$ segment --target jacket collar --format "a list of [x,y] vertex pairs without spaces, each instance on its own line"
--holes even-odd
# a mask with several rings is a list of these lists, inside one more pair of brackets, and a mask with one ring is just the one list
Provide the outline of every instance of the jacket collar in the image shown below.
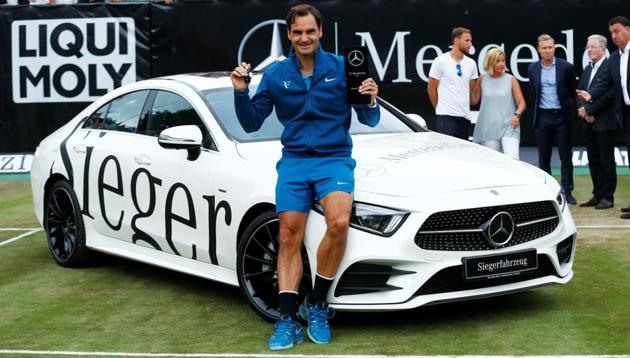
[[[330,66],[328,62],[325,58],[327,53],[320,46],[315,53],[315,57],[314,66],[312,77],[313,81],[325,75],[328,71]],[[292,46],[288,57],[292,63],[292,67],[297,74],[301,77],[300,64],[296,54]]]
[[594,70],[598,70],[606,59],[606,55],[599,59],[599,60],[595,62],[591,62],[593,69]]
[[554,55],[551,66],[549,67],[545,67],[543,64],[543,62],[541,58],[539,61],[541,69],[543,68],[548,69],[557,68],[556,63],[556,58]]

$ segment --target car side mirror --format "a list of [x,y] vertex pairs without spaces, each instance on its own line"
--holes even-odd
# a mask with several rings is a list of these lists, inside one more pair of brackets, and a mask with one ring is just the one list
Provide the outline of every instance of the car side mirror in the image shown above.
[[195,125],[183,125],[165,129],[161,131],[158,137],[158,142],[161,147],[168,149],[184,149],[188,150],[188,155],[187,159],[192,161],[197,159],[199,157],[201,150],[203,136],[201,130]]
[[413,113],[409,113],[405,114],[417,124],[423,128],[428,130],[426,122],[420,115]]

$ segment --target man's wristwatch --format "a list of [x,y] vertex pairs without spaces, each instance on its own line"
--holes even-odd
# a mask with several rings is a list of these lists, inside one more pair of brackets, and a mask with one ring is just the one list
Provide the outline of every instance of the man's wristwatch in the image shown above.
[[521,113],[517,111],[516,111],[512,114],[515,116],[520,119],[522,114],[523,113]]

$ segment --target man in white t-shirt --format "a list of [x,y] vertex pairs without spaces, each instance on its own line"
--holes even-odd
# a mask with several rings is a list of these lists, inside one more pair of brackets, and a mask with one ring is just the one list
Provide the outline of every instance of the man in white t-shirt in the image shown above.
[[466,56],[472,46],[472,38],[470,29],[459,27],[454,29],[451,34],[452,50],[437,57],[432,63],[429,75],[428,92],[430,100],[436,111],[437,129],[441,133],[468,140],[470,133],[470,105],[479,102],[479,96],[475,91],[475,86],[478,76],[477,66],[474,60]]

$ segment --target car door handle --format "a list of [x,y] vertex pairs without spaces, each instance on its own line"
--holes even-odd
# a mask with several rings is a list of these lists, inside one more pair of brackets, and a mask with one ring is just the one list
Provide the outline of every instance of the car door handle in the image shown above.
[[151,165],[152,163],[151,159],[148,156],[144,155],[139,155],[134,158],[135,162],[140,165]]
[[85,153],[86,151],[86,146],[82,144],[78,144],[78,145],[73,146],[73,150],[77,153]]

